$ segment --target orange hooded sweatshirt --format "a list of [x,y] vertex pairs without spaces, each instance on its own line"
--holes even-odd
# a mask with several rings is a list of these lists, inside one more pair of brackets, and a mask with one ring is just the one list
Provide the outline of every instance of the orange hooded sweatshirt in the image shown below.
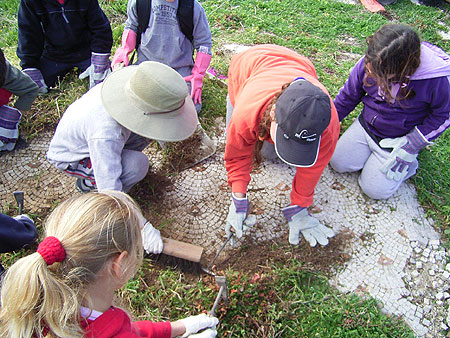
[[[328,92],[318,80],[314,66],[308,59],[287,48],[275,45],[257,45],[233,57],[228,71],[228,94],[234,109],[227,131],[227,139],[225,151],[225,164],[228,175],[228,182],[234,192],[246,193],[252,167],[254,147],[258,139],[260,121],[267,106],[276,93],[280,91],[283,84],[292,82],[296,77],[302,77],[321,89],[329,96]],[[311,167],[297,167],[291,194],[291,204],[307,207],[313,203],[314,190],[324,169],[328,163],[334,151],[339,135],[339,122],[335,106],[330,97],[331,111],[331,119],[329,125],[322,134],[318,158],[315,164]],[[266,140],[273,143],[270,138]]]

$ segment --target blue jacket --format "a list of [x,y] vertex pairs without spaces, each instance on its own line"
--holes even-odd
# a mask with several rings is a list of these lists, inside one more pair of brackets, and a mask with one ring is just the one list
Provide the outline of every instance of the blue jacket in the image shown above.
[[[421,49],[421,57],[420,66],[411,77],[408,87],[413,90],[415,94],[413,98],[386,102],[383,94],[376,84],[367,87],[363,82],[365,74],[364,63],[364,56],[353,68],[344,86],[334,100],[340,121],[356,108],[361,101],[363,105],[361,116],[370,132],[381,138],[394,138],[404,136],[416,127],[428,141],[432,141],[444,132],[450,125],[450,56],[434,45],[423,41]],[[397,93],[399,85],[394,84],[391,88],[391,94]]]
[[17,54],[21,61],[20,64],[22,68],[39,68],[39,63],[41,56],[57,62],[68,63],[74,63],[91,58],[91,52],[102,53],[110,53],[113,41],[111,27],[108,19],[100,7],[97,0],[66,0],[62,6],[57,0],[21,0],[18,13],[18,43]]
[[24,216],[20,216],[16,218],[11,217],[4,214],[0,213],[0,253],[5,252],[9,252],[14,250],[18,250],[24,247],[25,245],[33,243],[36,239],[38,234],[35,226],[32,220]]

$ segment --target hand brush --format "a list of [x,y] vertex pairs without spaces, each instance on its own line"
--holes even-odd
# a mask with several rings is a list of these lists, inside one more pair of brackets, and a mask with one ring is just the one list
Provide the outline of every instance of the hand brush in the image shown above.
[[162,238],[164,246],[161,254],[148,254],[145,256],[164,265],[176,267],[184,272],[199,274],[203,272],[203,270],[200,263],[204,248],[199,246],[184,242],[168,238]]

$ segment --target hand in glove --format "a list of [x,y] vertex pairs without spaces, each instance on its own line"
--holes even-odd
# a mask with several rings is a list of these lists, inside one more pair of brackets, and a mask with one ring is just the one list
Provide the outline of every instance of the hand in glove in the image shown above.
[[405,136],[397,138],[387,138],[380,141],[380,146],[384,148],[393,148],[393,149],[381,168],[381,171],[386,174],[388,179],[392,179],[396,181],[400,181],[404,179],[413,163],[416,159],[420,150],[431,143],[427,140],[424,137],[416,127],[415,129]]
[[14,218],[14,219],[23,223],[28,223],[26,224],[34,225],[34,221],[27,215],[26,214],[22,214],[20,215],[12,217]]
[[203,80],[206,71],[210,64],[211,60],[211,55],[206,53],[198,52],[196,58],[193,69],[192,70],[192,74],[184,78],[186,82],[191,82],[191,96],[193,100],[194,104],[201,103],[202,88]]
[[97,84],[103,81],[111,71],[110,65],[109,54],[102,54],[93,52],[91,58],[91,64],[84,72],[79,75],[79,79],[83,79],[89,76],[90,88],[94,87]]
[[416,127],[408,134],[404,136],[395,138],[386,138],[380,141],[380,146],[384,148],[394,148],[391,152],[381,168],[381,171],[386,174],[386,177],[391,180],[397,181],[401,181],[404,179],[420,151],[421,150],[431,143],[423,137],[422,133]]
[[231,236],[231,227],[234,227],[236,238],[242,238],[243,232],[247,230],[256,223],[256,215],[247,215],[249,206],[249,202],[246,197],[242,198],[237,198],[232,192],[232,201],[229,208],[229,212],[227,217],[225,226],[226,236],[229,237]]
[[136,214],[138,218],[139,226],[142,228],[141,232],[143,247],[146,253],[150,253],[157,254],[161,253],[163,249],[163,242],[160,233],[160,231],[153,227],[149,221],[147,221],[140,211],[136,210]]
[[39,88],[38,93],[40,94],[44,94],[48,92],[48,88],[43,78],[43,76],[40,70],[36,68],[28,68],[23,70],[23,72],[29,76],[38,86]]
[[121,66],[115,66],[122,64],[122,66],[128,66],[129,62],[128,56],[136,47],[137,33],[130,29],[124,29],[122,36],[122,43],[121,47],[117,48],[113,58],[112,65],[113,70],[115,70]]
[[[214,330],[219,321],[216,317],[209,316],[203,313],[203,314],[188,317],[180,320],[186,328],[186,331],[182,337],[187,337],[202,330],[206,328],[213,328]],[[195,337],[214,337],[216,336],[203,336],[192,336]]]
[[289,224],[289,242],[294,245],[298,245],[300,241],[300,231],[312,248],[318,243],[322,245],[327,245],[329,241],[327,240],[335,235],[333,230],[323,225],[315,218],[309,215],[307,208],[303,208],[296,205],[285,207],[282,211]]
[[202,333],[192,334],[187,337],[194,338],[212,338],[216,337],[217,333],[218,332],[214,329],[208,329],[201,332]]

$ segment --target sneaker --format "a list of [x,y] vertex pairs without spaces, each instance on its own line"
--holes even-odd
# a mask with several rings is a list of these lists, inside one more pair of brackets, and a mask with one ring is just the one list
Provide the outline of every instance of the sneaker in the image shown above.
[[76,185],[77,190],[81,191],[79,192],[87,193],[91,191],[96,189],[96,187],[95,182],[90,181],[90,180],[79,178],[77,178]]

